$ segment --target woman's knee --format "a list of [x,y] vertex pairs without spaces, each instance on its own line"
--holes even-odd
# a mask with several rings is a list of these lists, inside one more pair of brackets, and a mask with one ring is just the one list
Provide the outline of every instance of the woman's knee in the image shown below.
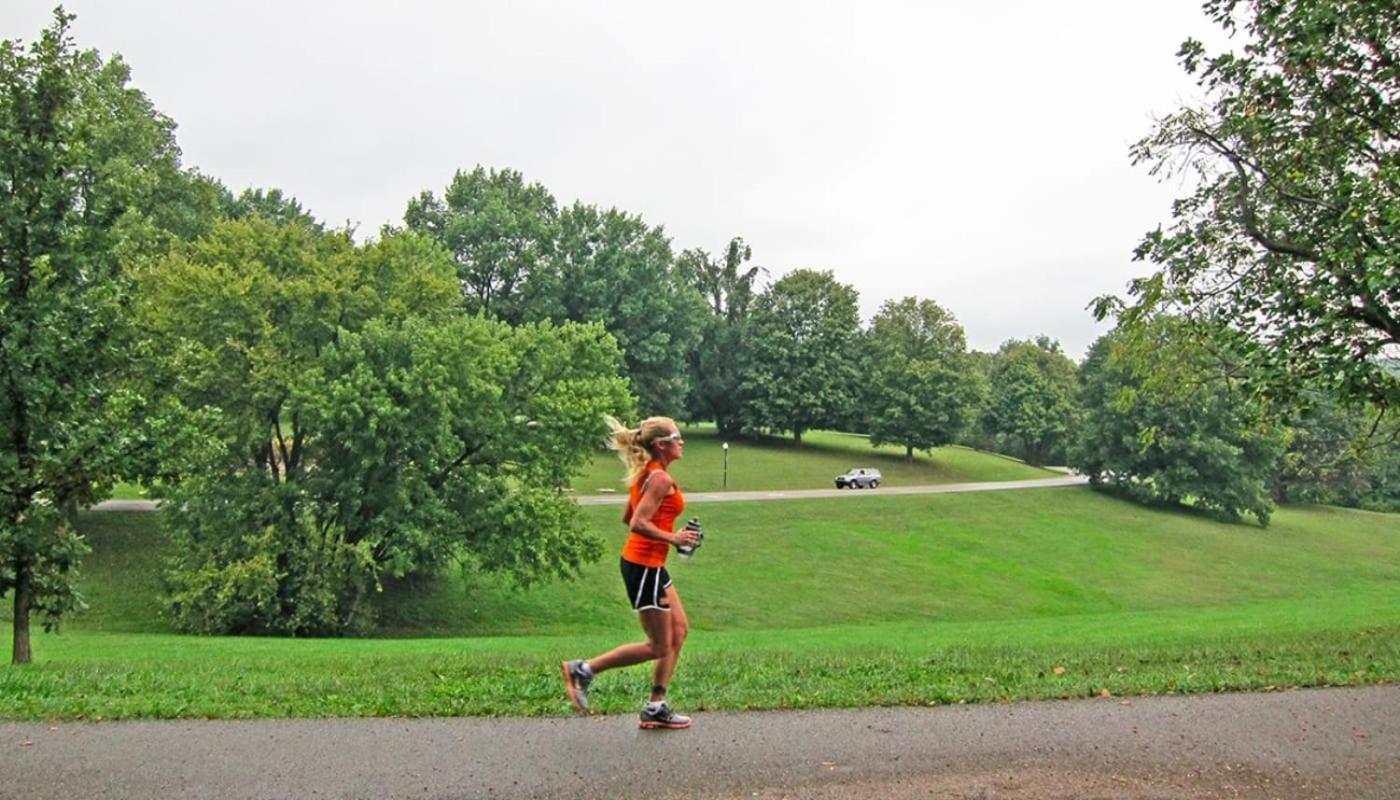
[[660,659],[670,654],[674,647],[672,631],[668,628],[664,634],[649,639],[647,643],[650,651],[650,655],[652,659]]
[[671,641],[673,649],[680,649],[688,635],[689,629],[688,623],[683,619],[679,619],[674,622],[671,631]]

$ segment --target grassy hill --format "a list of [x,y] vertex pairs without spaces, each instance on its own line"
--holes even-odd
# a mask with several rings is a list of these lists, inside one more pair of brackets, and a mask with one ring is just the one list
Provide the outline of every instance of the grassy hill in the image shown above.
[[[672,695],[683,708],[763,708],[972,701],[1379,682],[1400,680],[1400,516],[1315,507],[1283,508],[1268,529],[1143,508],[1078,488],[980,494],[857,497],[799,502],[694,504],[707,527],[707,546],[690,562],[672,561],[694,629]],[[521,592],[496,579],[468,573],[387,587],[380,605],[384,638],[361,640],[247,639],[172,635],[158,616],[160,537],[147,514],[88,515],[83,525],[93,544],[82,585],[92,607],[58,635],[37,635],[33,668],[0,668],[0,717],[264,716],[565,713],[557,683],[557,658],[591,654],[638,635],[616,575],[615,553],[624,535],[613,508],[587,508],[590,526],[608,539],[609,554],[578,580]],[[648,681],[645,667],[605,674],[596,691],[597,707],[629,712]]]
[[[805,434],[801,445],[788,438],[760,437],[730,441],[727,489],[737,491],[831,488],[834,477],[858,466],[880,468],[887,485],[914,485],[982,481],[1000,481],[1041,478],[1056,474],[1007,457],[956,446],[937,448],[931,455],[917,452],[912,460],[906,459],[903,448],[888,446],[873,448],[865,436],[816,430]],[[721,441],[711,425],[682,427],[686,441],[684,458],[670,469],[686,491],[718,491],[723,488],[724,462]],[[599,453],[572,485],[580,495],[622,489],[623,468],[616,456],[609,452]]]

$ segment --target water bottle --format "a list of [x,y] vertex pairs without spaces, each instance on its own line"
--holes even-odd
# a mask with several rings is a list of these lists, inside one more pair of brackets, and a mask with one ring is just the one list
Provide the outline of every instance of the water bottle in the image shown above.
[[683,558],[690,558],[703,542],[703,533],[698,518],[691,518],[686,524],[685,529],[696,533],[697,538],[694,545],[677,545],[677,553]]

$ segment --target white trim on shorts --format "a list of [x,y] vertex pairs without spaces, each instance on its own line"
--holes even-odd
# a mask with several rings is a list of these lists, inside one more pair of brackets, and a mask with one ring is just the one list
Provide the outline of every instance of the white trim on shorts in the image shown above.
[[[635,611],[649,610],[670,611],[671,607],[660,605],[660,596],[662,591],[669,588],[675,583],[671,579],[664,587],[659,585],[659,574],[662,567],[643,567],[643,577],[640,583],[637,595],[633,600],[633,607]],[[642,595],[652,570],[656,570],[656,577],[651,581],[653,586],[652,605],[638,606],[637,603],[641,601]]]
[[[622,575],[627,592],[628,605],[636,611],[647,610],[668,610],[664,593],[673,587],[674,582],[664,566],[648,566],[622,558],[620,564]],[[664,575],[666,582],[662,584],[661,579]],[[651,582],[649,593],[647,582]]]

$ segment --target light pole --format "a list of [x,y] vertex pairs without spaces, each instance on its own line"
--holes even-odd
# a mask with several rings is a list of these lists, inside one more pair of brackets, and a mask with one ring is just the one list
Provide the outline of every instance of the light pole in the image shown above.
[[727,470],[729,446],[728,442],[722,442],[723,456],[723,488],[727,490]]

